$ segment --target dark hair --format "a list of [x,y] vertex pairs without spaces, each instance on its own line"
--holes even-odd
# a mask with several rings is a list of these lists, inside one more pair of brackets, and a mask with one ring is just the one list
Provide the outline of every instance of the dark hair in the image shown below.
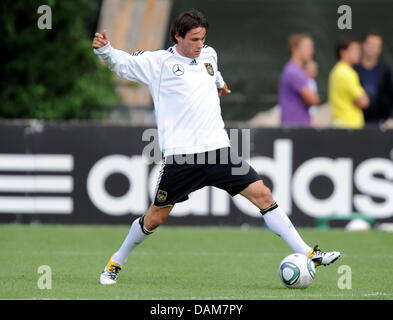
[[202,13],[195,9],[190,10],[182,13],[175,19],[171,28],[170,35],[173,42],[177,43],[175,36],[177,34],[183,38],[185,37],[188,31],[195,28],[202,27],[208,30],[208,23],[206,17]]
[[345,37],[347,38],[343,38],[339,39],[336,45],[335,51],[336,57],[339,61],[341,58],[341,50],[346,50],[352,43],[357,42],[359,42],[355,39],[350,37]]
[[364,43],[370,35],[371,36],[376,36],[380,37],[383,42],[383,37],[381,33],[374,31],[369,31],[365,33],[364,33],[361,38],[361,42]]

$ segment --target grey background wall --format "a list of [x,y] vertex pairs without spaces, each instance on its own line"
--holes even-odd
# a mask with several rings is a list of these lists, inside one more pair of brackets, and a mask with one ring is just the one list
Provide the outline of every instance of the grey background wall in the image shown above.
[[[277,102],[277,89],[280,72],[288,57],[287,50],[287,39],[289,34],[296,32],[307,32],[312,35],[315,41],[315,58],[319,64],[319,75],[317,79],[322,101],[326,101],[327,81],[328,75],[335,62],[334,47],[337,40],[340,36],[349,35],[359,39],[363,33],[369,30],[375,30],[381,32],[385,38],[383,58],[393,66],[393,21],[391,15],[393,11],[393,0],[356,0],[348,1],[324,0],[174,0],[170,20],[172,21],[180,12],[193,8],[200,10],[207,16],[210,26],[207,43],[216,49],[219,55],[219,66],[226,80],[233,90],[232,94],[222,98],[222,110],[225,120],[245,120],[249,119],[258,112],[274,106]],[[337,21],[340,16],[337,12],[338,7],[343,4],[351,6],[352,12],[352,30],[340,30],[337,26]],[[168,37],[167,46],[171,45]]]

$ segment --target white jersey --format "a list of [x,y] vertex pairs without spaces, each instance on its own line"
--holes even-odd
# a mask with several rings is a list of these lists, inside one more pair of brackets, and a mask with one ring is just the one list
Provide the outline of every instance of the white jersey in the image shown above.
[[220,102],[217,89],[224,87],[224,81],[217,67],[217,54],[213,48],[204,46],[199,57],[194,59],[181,56],[176,50],[176,44],[167,50],[147,51],[139,51],[132,54],[112,48],[108,43],[105,47],[93,50],[107,65],[114,72],[122,78],[144,84],[148,86],[154,103],[160,148],[165,156],[177,154],[190,154],[208,151],[230,146],[228,136],[224,128],[224,124],[221,114]]

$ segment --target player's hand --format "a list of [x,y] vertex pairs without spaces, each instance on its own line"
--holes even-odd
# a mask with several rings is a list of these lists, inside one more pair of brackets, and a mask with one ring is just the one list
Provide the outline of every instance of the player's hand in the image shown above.
[[92,43],[92,47],[96,49],[98,49],[104,46],[109,43],[109,41],[106,34],[106,30],[103,30],[102,33],[95,33],[95,35]]
[[224,83],[224,87],[223,88],[219,88],[218,91],[218,95],[221,96],[222,94],[227,95],[231,93],[231,91],[227,85],[228,84]]

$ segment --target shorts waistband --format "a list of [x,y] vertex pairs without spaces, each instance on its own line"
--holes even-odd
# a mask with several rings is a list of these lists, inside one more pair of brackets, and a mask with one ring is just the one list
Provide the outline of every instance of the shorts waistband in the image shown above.
[[226,147],[213,150],[199,153],[189,154],[183,154],[171,155],[164,158],[165,164],[212,164],[223,163],[221,162],[227,163],[229,157],[230,151],[230,147]]

